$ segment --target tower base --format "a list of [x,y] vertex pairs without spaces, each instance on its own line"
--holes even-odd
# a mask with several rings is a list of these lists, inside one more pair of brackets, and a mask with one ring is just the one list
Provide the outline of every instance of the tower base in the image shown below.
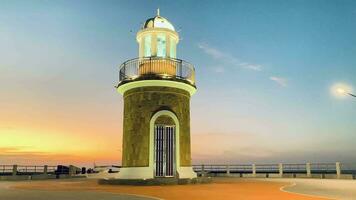
[[[123,167],[125,168],[121,168],[119,173],[118,174],[115,178],[116,179],[120,179],[127,180],[131,179],[138,180],[151,179],[155,179],[154,175],[153,177],[154,171],[153,167]],[[197,174],[194,172],[192,167],[179,167],[177,170],[179,180],[180,179],[190,179],[197,178]]]
[[162,178],[142,179],[101,179],[97,182],[100,184],[107,185],[140,185],[144,186],[155,185],[175,185],[196,184],[202,184],[211,183],[212,179],[209,177],[198,177],[190,179],[187,178],[183,179],[175,178]]
[[188,179],[197,178],[197,174],[194,171],[192,167],[179,167],[177,170],[179,178],[182,179]]

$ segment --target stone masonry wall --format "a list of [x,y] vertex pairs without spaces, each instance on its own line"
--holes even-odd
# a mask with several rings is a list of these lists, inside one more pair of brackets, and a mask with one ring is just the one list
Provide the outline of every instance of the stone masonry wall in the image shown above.
[[169,110],[176,114],[180,124],[180,166],[191,166],[190,132],[190,96],[188,92],[180,89],[167,87],[143,87],[139,88],[134,88],[124,93],[124,120],[122,162],[123,167],[145,167],[149,165],[149,143],[150,119],[155,113],[161,110]]

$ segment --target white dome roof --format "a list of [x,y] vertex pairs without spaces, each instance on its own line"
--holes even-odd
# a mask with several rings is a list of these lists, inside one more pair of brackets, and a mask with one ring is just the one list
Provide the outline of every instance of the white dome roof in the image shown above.
[[153,18],[147,19],[142,28],[142,29],[151,28],[165,28],[170,30],[175,31],[175,29],[173,25],[166,19],[165,18],[158,15]]

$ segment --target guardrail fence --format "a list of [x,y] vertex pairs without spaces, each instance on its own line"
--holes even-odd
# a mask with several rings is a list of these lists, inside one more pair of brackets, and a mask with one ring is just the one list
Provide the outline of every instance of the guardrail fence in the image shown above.
[[203,176],[209,175],[210,176],[227,176],[250,177],[270,177],[309,178],[339,178],[356,179],[356,162],[355,164],[335,162],[337,163],[316,163],[294,164],[283,163],[273,164],[224,164],[211,164],[193,165],[193,169],[198,175]]
[[[334,163],[315,163],[293,164],[289,163],[267,164],[209,164],[193,165],[193,170],[200,176],[221,176],[254,177],[269,178],[276,177],[299,178],[321,178],[356,179],[356,163],[343,163],[338,162]],[[28,176],[31,178],[36,175],[42,175],[58,177],[61,175],[71,176],[82,173],[83,174],[87,173],[86,168],[79,168],[72,165],[68,166],[59,165],[57,166],[49,166],[45,165],[41,166],[33,165],[0,165],[0,181],[7,177],[23,177]],[[100,166],[96,168],[104,168],[109,166]],[[120,168],[120,166],[112,166],[110,167]]]
[[49,176],[53,175],[57,176],[64,175],[68,175],[70,176],[81,173],[82,169],[74,166],[73,165],[67,166],[60,165],[56,166],[40,165],[42,166],[36,165],[0,165],[0,179],[1,177],[16,176],[26,176],[45,175]]

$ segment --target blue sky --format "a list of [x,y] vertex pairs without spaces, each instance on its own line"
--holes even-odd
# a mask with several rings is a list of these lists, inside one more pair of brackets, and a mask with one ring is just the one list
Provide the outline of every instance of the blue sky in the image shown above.
[[[148,18],[154,16],[159,6],[162,15],[172,22],[182,38],[178,46],[177,57],[195,64],[198,92],[192,99],[192,136],[193,162],[214,162],[333,161],[339,160],[349,162],[356,161],[354,142],[356,138],[356,100],[351,98],[340,99],[330,95],[330,86],[341,81],[356,89],[356,1],[350,1],[213,1],[8,1],[0,0],[0,105],[3,111],[0,117],[0,133],[8,135],[33,135],[40,131],[63,135],[88,134],[94,138],[117,138],[117,144],[103,139],[100,144],[90,141],[88,147],[76,156],[84,155],[86,151],[115,151],[121,146],[122,98],[114,89],[118,76],[118,66],[124,61],[139,56],[135,36],[141,25]],[[3,149],[16,148],[16,153],[5,149],[0,152],[11,160],[14,154],[39,156],[32,152],[40,152],[52,155],[61,150],[45,147],[39,147],[37,143],[24,148],[22,143],[14,142],[0,143]],[[110,162],[116,159],[103,157],[102,162]],[[75,145],[74,140],[67,145]]]

